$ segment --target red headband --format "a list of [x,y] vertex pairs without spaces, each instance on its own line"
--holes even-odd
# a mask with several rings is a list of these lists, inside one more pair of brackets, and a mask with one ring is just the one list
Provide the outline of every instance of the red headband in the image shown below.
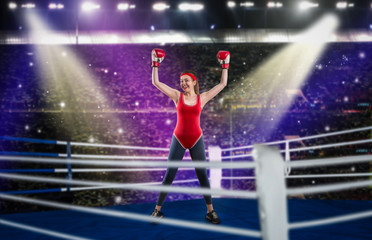
[[184,73],[179,76],[181,77],[185,75],[188,75],[189,76],[195,81],[197,81],[196,77],[192,74],[190,73]]

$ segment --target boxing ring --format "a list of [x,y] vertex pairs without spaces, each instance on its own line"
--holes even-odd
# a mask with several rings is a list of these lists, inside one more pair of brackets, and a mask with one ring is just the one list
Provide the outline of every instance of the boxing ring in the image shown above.
[[[366,139],[291,148],[291,144],[295,142],[320,139],[368,131],[372,131],[372,127],[367,127],[248,146],[222,149],[217,146],[210,146],[207,151],[208,155],[207,162],[193,162],[188,158],[183,162],[166,162],[167,156],[158,156],[167,154],[168,148],[145,147],[73,142],[7,137],[0,137],[0,141],[17,142],[32,144],[57,145],[65,147],[66,153],[53,153],[2,151],[0,157],[0,162],[21,163],[60,166],[55,168],[0,169],[0,178],[9,181],[35,182],[62,185],[65,187],[43,189],[0,191],[0,201],[18,202],[59,209],[43,212],[1,214],[0,219],[0,239],[144,239],[213,239],[217,238],[236,239],[263,239],[267,240],[306,239],[372,239],[372,231],[369,227],[372,223],[372,201],[309,200],[287,199],[294,196],[326,193],[372,186],[371,172],[351,173],[297,175],[292,173],[294,169],[307,169],[316,167],[366,163],[372,162],[372,155],[367,154],[302,160],[291,160],[291,153],[324,149],[337,149],[356,145],[372,143],[372,139]],[[195,195],[212,194],[214,205],[222,221],[221,225],[212,225],[204,220],[205,211],[199,208],[205,204],[202,199],[168,202],[166,218],[156,219],[149,217],[156,203],[137,204],[107,207],[90,207],[74,205],[27,196],[28,194],[39,195],[46,193],[99,190],[100,189],[120,189],[156,192],[165,191],[175,193]],[[74,178],[74,174],[90,172],[110,172],[165,171],[166,167],[178,167],[182,171],[188,171],[197,168],[209,168],[211,189],[179,186],[162,186],[160,182],[123,183],[80,180]],[[72,147],[87,148],[105,148],[157,153],[159,155],[138,155],[134,156],[83,154],[72,152]],[[341,178],[360,177],[362,180],[302,187],[286,187],[287,179]],[[222,188],[222,181],[255,181],[255,190],[251,190],[227,189]],[[222,176],[222,169],[254,169],[254,176]],[[41,176],[45,173],[54,173],[65,174],[64,178]],[[197,178],[173,182],[178,183],[198,182]],[[248,151],[239,155],[231,155],[232,151]]]

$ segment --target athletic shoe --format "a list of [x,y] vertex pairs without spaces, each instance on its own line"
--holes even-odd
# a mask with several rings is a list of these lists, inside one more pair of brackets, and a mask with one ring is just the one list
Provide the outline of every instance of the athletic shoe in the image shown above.
[[151,217],[155,218],[159,218],[156,220],[152,221],[152,223],[157,223],[157,221],[161,219],[162,217],[163,219],[163,213],[155,209],[151,216]]
[[209,221],[214,224],[220,224],[221,220],[218,218],[217,213],[213,210],[209,213],[207,213],[206,218]]

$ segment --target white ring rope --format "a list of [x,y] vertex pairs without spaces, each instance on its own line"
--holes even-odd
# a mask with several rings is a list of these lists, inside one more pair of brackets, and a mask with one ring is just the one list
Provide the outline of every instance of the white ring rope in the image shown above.
[[362,181],[348,183],[330,184],[328,184],[320,186],[315,186],[296,188],[290,188],[286,190],[288,196],[289,195],[307,194],[322,193],[336,191],[351,189],[355,188],[368,187],[372,185],[372,180],[366,180]]
[[253,155],[251,154],[244,154],[242,155],[227,156],[220,157],[222,158],[220,159],[231,159],[242,158],[249,157],[253,157]]
[[[93,181],[70,180],[64,179],[42,177],[38,177],[15,174],[1,174],[0,172],[0,177],[4,178],[21,180],[28,181],[32,181],[52,183],[72,184],[76,185],[93,186],[101,186],[113,188],[136,190],[156,191],[161,192],[161,191],[168,192],[184,193],[195,194],[200,194],[204,195],[208,194],[213,195],[220,195],[237,197],[252,198],[257,198],[257,193],[253,192],[239,191],[232,191],[217,189],[193,188],[180,187],[162,186],[150,186],[154,183],[145,183],[123,184],[105,182],[105,183]],[[319,193],[344,190],[355,188],[366,187],[372,185],[372,180],[367,180],[358,182],[335,184],[329,184],[321,186],[314,186],[302,188],[291,188],[286,190],[288,195],[308,194]]]
[[[143,160],[141,159],[148,160],[168,160],[168,157],[166,156],[129,156],[109,155],[101,155],[95,154],[91,155],[85,154],[71,154],[71,157],[74,158],[79,158],[83,159],[87,158],[106,159],[116,160],[114,159],[121,160]],[[58,154],[59,157],[67,158],[68,157],[67,154]],[[191,157],[185,157],[182,159],[191,160]]]
[[[372,139],[367,139],[363,140],[353,141],[339,143],[329,144],[313,146],[306,147],[300,148],[290,149],[287,151],[291,152],[296,152],[303,151],[320,149],[325,148],[337,147],[351,145],[355,145],[368,143],[372,143]],[[243,155],[224,156],[223,155],[222,159],[232,159],[248,157],[253,157],[253,155],[251,154],[241,154]],[[266,145],[273,145],[279,142],[273,142],[271,143],[263,144]],[[287,150],[280,150],[280,153],[285,153],[286,151]]]
[[[119,149],[138,150],[160,151],[169,151],[169,148],[149,147],[134,146],[126,145],[105,144],[92,143],[78,142],[70,142],[71,147],[72,146],[91,147],[110,148]],[[57,141],[57,144],[60,145],[67,145],[68,142],[66,141]],[[205,152],[208,152],[208,149],[206,149]]]
[[[114,187],[110,185],[103,187],[102,186],[86,187],[70,187],[69,189],[67,188],[61,188],[62,193],[63,192],[72,191],[79,191],[94,190],[107,189],[111,189]],[[173,181],[173,184],[179,184],[195,182],[200,181],[197,179],[192,179],[188,180],[177,180]],[[159,185],[163,182],[153,182],[155,183],[142,184],[145,185]],[[141,185],[140,183],[139,185]]]
[[15,196],[4,194],[0,194],[0,198],[9,200],[25,202],[44,206],[53,207],[87,213],[128,219],[149,222],[153,222],[165,224],[180,227],[184,227],[202,230],[214,231],[215,232],[232,234],[253,237],[261,238],[261,232],[252,230],[247,230],[238,228],[199,223],[194,222],[175,219],[166,218],[158,219],[148,216],[142,214],[138,214],[121,211],[116,211],[105,209],[93,208],[77,206],[71,205],[48,201],[39,200],[22,197]]
[[372,126],[367,126],[369,127],[365,127],[353,129],[347,130],[339,131],[328,133],[315,135],[304,137],[297,138],[286,140],[287,141],[292,142],[296,142],[296,141],[313,139],[327,137],[331,136],[342,135],[350,133],[360,132],[370,130],[372,130]]
[[[367,143],[371,143],[372,141],[372,139],[365,139],[363,140],[352,141],[346,142],[338,143],[321,145],[305,147],[301,148],[290,149],[289,152],[294,152],[311,150],[327,148],[344,146],[351,145],[355,145]],[[280,152],[284,151],[286,150],[283,150]]]
[[[98,168],[84,168],[86,169],[78,168],[72,168],[71,171],[73,173],[80,173],[103,172],[143,172],[162,171],[166,171],[166,168],[129,168],[131,169],[125,168],[102,168],[104,169]],[[58,168],[54,169],[55,173],[67,173],[69,170],[65,168]],[[192,171],[195,169],[189,168],[180,168],[177,170],[182,171]]]
[[[109,155],[101,155],[95,154],[91,155],[85,154],[71,154],[71,158],[79,158],[83,159],[87,158],[104,159],[116,160],[114,159],[121,160],[143,160],[141,159],[148,160],[168,160],[168,157],[166,156],[129,156]],[[66,154],[58,154],[58,157],[66,158],[69,156]],[[185,157],[182,159],[187,160],[192,160],[191,157]],[[206,158],[207,160],[210,158]]]
[[[335,132],[323,134],[314,135],[310,136],[297,138],[285,140],[277,141],[273,142],[263,143],[261,144],[268,145],[272,145],[283,144],[287,142],[295,142],[303,140],[307,140],[325,137],[333,136],[337,135],[341,135],[350,133],[359,132],[363,131],[372,130],[372,126],[368,126],[370,127],[357,128],[357,129],[346,130]],[[253,148],[253,145],[250,145],[246,146],[222,149],[221,148],[222,152],[237,150]]]
[[294,175],[286,176],[286,178],[334,178],[351,177],[367,177],[372,176],[372,173],[342,173],[340,174],[318,174],[300,175]]
[[[253,149],[254,147],[254,145],[246,145],[248,146],[244,146],[229,148],[221,149],[222,152],[232,151],[246,149]],[[261,143],[264,145],[276,145],[285,143],[288,140],[279,140],[281,141],[267,142]]]
[[[353,145],[363,144],[368,143],[372,143],[372,139],[366,139],[362,140],[353,141],[338,143],[321,145],[305,147],[301,148],[290,149],[287,151],[291,152],[296,152],[303,151],[320,149],[327,148],[344,146]],[[240,155],[228,156],[223,156],[222,159],[232,159],[248,157],[252,157],[252,154],[244,154]],[[274,142],[269,144],[264,143],[264,145],[273,145],[279,142]],[[286,151],[287,150],[280,150],[280,153],[285,153]]]
[[[78,154],[71,154],[71,158],[79,158],[83,159],[87,158],[104,159],[116,160],[114,159],[121,160],[145,160],[166,160],[169,158],[165,156],[127,156],[109,155],[98,155]],[[67,158],[67,154],[59,154],[59,157]]]
[[[124,145],[117,145],[92,143],[74,142],[70,142],[70,145],[73,146],[92,147],[112,148],[121,149],[138,150],[142,150],[161,151],[169,151],[169,148],[165,148],[149,147],[132,146]],[[62,145],[67,145],[67,142],[65,141],[57,141],[57,144]]]
[[355,220],[363,218],[371,217],[372,215],[372,211],[365,211],[365,212],[350,214],[334,217],[327,218],[323,219],[308,221],[304,222],[300,222],[289,224],[289,229],[294,229],[310,227],[318,226],[328,224],[338,223],[348,221]]
[[[319,174],[299,175],[293,175],[285,176],[285,178],[297,179],[298,178],[333,178],[338,177],[336,178],[349,177],[367,177],[372,176],[372,173],[343,173],[341,174]],[[252,179],[256,179],[256,177],[254,176],[236,176],[234,177],[226,176],[221,178],[223,180],[241,180]]]
[[[255,168],[256,163],[252,162],[204,162],[193,161],[195,162],[171,162],[149,161],[111,161],[93,160],[71,159],[70,162],[72,164],[82,165],[99,166],[133,167],[175,167],[208,168],[237,168],[235,169],[244,168]],[[31,157],[5,156],[0,156],[0,160],[11,161],[20,161],[31,162],[46,163],[65,164],[67,163],[66,159],[55,158]]]
[[292,168],[300,168],[313,167],[326,166],[333,165],[352,164],[357,163],[368,162],[372,161],[372,155],[358,155],[354,156],[341,157],[329,158],[318,159],[306,160],[297,160],[290,162],[286,162],[286,165],[291,167]]
[[121,184],[116,183],[104,182],[92,181],[72,180],[55,178],[47,177],[41,177],[31,176],[16,174],[6,174],[0,173],[0,178],[14,179],[18,180],[29,181],[43,182],[48,183],[71,184],[75,185],[92,186],[101,186],[113,188],[135,190],[140,190],[162,192],[186,193],[190,194],[201,195],[216,195],[236,197],[249,198],[257,198],[257,193],[238,190],[232,191],[219,189],[197,188],[184,187],[162,186],[155,186],[151,184],[141,183],[134,183],[130,184],[126,183]]
[[[236,169],[245,168],[255,168],[256,164],[255,162],[162,162],[150,161],[146,162],[142,161],[109,161],[91,160],[87,160],[71,159],[71,164],[86,165],[102,166],[131,167],[181,167],[204,168],[232,168]],[[312,167],[329,165],[348,164],[352,164],[358,162],[368,162],[372,161],[372,155],[359,155],[353,156],[334,158],[330,158],[309,160],[301,160],[285,163],[292,168],[297,168]],[[26,157],[10,156],[0,156],[0,160],[11,161],[21,161],[30,162],[47,163],[66,164],[66,159],[54,158]]]
[[[168,160],[168,157],[166,156],[129,156],[109,155],[101,155],[95,154],[91,155],[85,154],[71,154],[71,157],[74,158],[79,158],[83,159],[88,158],[105,159],[116,160],[114,159],[121,160],[143,160],[141,159],[148,160]],[[69,156],[66,154],[58,154],[59,157],[67,158]],[[182,159],[187,160],[192,160],[191,157],[185,157]]]
[[32,226],[23,224],[17,223],[10,221],[2,219],[0,219],[0,224],[24,230],[35,232],[46,235],[60,238],[72,240],[90,240],[90,238],[86,238],[74,236],[75,235],[66,234],[50,230],[48,230]]
[[241,180],[252,179],[256,179],[256,177],[254,176],[237,176],[235,177],[223,177],[220,179],[225,180]]

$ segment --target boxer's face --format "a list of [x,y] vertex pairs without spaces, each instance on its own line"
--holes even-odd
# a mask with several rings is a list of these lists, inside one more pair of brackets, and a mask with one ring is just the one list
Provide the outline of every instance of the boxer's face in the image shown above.
[[194,86],[196,85],[196,81],[195,81],[190,77],[191,76],[185,75],[180,78],[180,83],[181,89],[185,92],[190,92],[194,91]]

